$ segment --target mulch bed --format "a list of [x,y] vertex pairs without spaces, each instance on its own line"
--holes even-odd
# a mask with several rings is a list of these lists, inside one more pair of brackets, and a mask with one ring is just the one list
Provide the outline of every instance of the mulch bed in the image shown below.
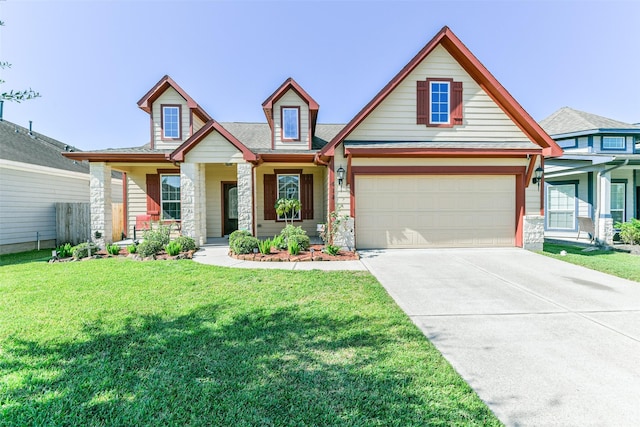
[[271,254],[236,254],[230,251],[229,255],[234,258],[242,260],[262,262],[300,262],[323,261],[347,261],[360,259],[359,254],[354,251],[348,251],[340,250],[337,255],[333,256],[323,252],[324,245],[311,245],[309,249],[313,249],[313,254],[310,250],[301,252],[297,255],[292,255],[286,250],[276,250],[274,247]]

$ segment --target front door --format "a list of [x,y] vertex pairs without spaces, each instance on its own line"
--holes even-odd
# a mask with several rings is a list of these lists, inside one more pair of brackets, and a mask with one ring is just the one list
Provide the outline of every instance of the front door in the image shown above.
[[227,182],[223,184],[223,201],[222,205],[223,215],[223,235],[229,235],[238,228],[238,210],[237,187],[237,182]]

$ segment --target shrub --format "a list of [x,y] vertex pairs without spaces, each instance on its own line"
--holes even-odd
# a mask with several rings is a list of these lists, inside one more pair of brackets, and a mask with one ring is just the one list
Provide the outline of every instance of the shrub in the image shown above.
[[67,244],[62,245],[57,248],[56,247],[57,256],[61,258],[67,258],[71,256],[72,254],[72,245],[69,243],[65,243]]
[[73,257],[77,259],[89,257],[89,253],[94,254],[98,252],[98,248],[92,241],[87,243],[82,243],[72,248],[72,253]]
[[253,250],[259,248],[259,240],[253,236],[249,236],[245,235],[234,239],[233,245],[231,247],[234,253],[239,254],[248,254],[253,252]]
[[291,255],[298,255],[300,251],[300,246],[295,238],[291,237],[288,243],[288,250]]
[[171,256],[175,256],[179,254],[182,250],[182,246],[179,242],[173,241],[168,244],[165,247],[166,252]]
[[133,254],[135,254],[137,251],[137,246],[134,244],[130,245],[128,245],[127,248],[128,253]]
[[287,241],[287,245],[290,246],[291,243],[295,242],[299,247],[301,251],[307,251],[310,246],[310,239],[308,236],[304,235],[294,235],[289,237]]
[[108,244],[107,243],[106,248],[107,252],[112,255],[118,255],[120,251],[120,249],[119,245],[115,244],[110,245]]
[[229,236],[229,247],[233,247],[236,240],[241,237],[245,237],[252,236],[251,232],[247,230],[237,230],[232,232]]
[[165,226],[158,226],[157,228],[145,231],[143,235],[144,240],[138,245],[137,253],[144,257],[148,257],[156,254],[162,251],[164,247],[169,243],[170,239],[169,235],[170,231],[169,227]]
[[280,235],[283,239],[286,248],[288,247],[289,241],[292,237],[296,238],[301,250],[306,250],[310,245],[310,240],[306,235],[306,231],[299,226],[288,225],[281,231]]
[[325,252],[330,255],[334,256],[337,255],[341,247],[332,245],[327,245],[325,248]]
[[615,227],[620,229],[619,236],[623,243],[630,244],[640,244],[640,220],[633,218],[628,222],[622,223],[616,223]]
[[197,246],[194,239],[190,237],[186,236],[180,236],[173,240],[181,245],[183,251],[187,251],[196,250]]
[[265,254],[270,254],[271,252],[272,243],[271,239],[268,239],[268,238],[263,241],[259,241],[259,249],[260,253]]

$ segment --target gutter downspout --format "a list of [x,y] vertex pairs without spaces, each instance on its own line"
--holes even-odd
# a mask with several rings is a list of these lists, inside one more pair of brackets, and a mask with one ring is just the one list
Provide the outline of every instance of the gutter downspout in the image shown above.
[[601,242],[600,235],[600,229],[599,225],[600,221],[601,201],[600,193],[601,189],[601,178],[603,174],[608,173],[614,170],[624,166],[628,165],[630,159],[626,159],[623,163],[614,166],[608,169],[602,169],[598,171],[597,178],[596,186],[597,208],[595,212],[595,239],[597,242]]

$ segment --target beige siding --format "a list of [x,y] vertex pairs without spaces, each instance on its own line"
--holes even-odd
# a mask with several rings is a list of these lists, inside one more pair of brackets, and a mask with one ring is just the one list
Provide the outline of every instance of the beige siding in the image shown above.
[[324,173],[324,167],[320,167],[285,164],[281,165],[270,164],[267,166],[262,166],[256,170],[256,207],[257,233],[258,237],[269,237],[279,233],[284,227],[284,221],[264,220],[264,189],[263,176],[266,174],[273,174],[275,169],[302,169],[302,174],[313,174],[314,194],[314,217],[312,220],[296,221],[294,225],[302,227],[307,233],[311,237],[317,236],[317,225],[326,222],[326,208],[325,201],[326,199]]
[[[189,134],[190,128],[190,112],[185,99],[174,89],[170,87],[161,95],[155,101],[152,106],[153,122],[153,136],[156,149],[167,149],[176,148],[191,135]],[[182,139],[177,141],[162,141],[162,112],[161,106],[164,104],[181,105],[182,135]]]
[[[335,183],[334,181],[335,189],[335,208],[338,214],[343,215],[350,215],[351,204],[350,201],[350,186],[346,184],[347,178],[343,183],[342,187],[338,185],[337,177],[334,173]],[[338,170],[341,166],[347,171],[347,160],[344,156],[343,144],[341,144],[335,149],[334,164],[334,170]],[[388,159],[382,159],[383,162]]]
[[205,123],[195,115],[192,116],[193,124],[193,134],[194,134],[200,129],[204,126]]
[[213,131],[208,135],[185,156],[185,162],[204,163],[235,163],[244,162],[241,152],[216,131]]
[[[275,149],[308,149],[309,145],[309,110],[308,106],[302,98],[293,90],[289,90],[274,104],[273,111],[273,115],[275,139]],[[283,142],[281,137],[282,133],[281,124],[281,107],[300,107],[300,141],[288,142]]]
[[207,164],[205,173],[206,175],[206,208],[207,216],[206,221],[207,237],[222,237],[222,182],[237,182],[237,172],[235,166],[226,166],[223,164]]
[[[397,140],[462,141],[524,141],[529,140],[523,133],[486,93],[442,46],[438,46],[422,63],[418,65],[382,103],[348,136],[348,140]],[[432,128],[416,124],[416,82],[429,77],[452,78],[463,83],[463,109],[464,125],[451,128]]]
[[[541,205],[541,194],[545,192],[542,186],[539,187],[538,184],[533,184],[533,182],[530,182],[528,187],[525,190],[525,215],[540,215]],[[539,160],[533,167],[535,171],[535,169],[540,166]]]
[[56,169],[3,160],[0,160],[0,245],[12,244],[36,241],[36,232],[40,233],[40,240],[50,240],[56,238],[56,227],[55,202],[89,202],[89,174],[63,171]]
[[[146,174],[156,174],[159,168],[164,169],[170,168],[166,165],[161,166],[149,166],[133,168],[127,172],[127,197],[128,205],[127,209],[128,227],[128,235],[133,235],[133,228],[136,223],[136,215],[145,215],[147,211],[146,182]],[[142,236],[137,235],[138,239]]]

